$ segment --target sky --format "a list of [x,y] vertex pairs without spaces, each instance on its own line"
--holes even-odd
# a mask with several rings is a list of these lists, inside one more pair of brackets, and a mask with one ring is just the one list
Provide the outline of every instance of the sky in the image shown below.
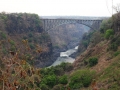
[[[120,4],[120,0],[4,0],[0,0],[0,12],[14,13],[18,12],[17,13],[21,12],[24,13],[24,12],[29,13],[35,13],[39,15],[40,16],[111,16],[112,14],[112,1],[113,1],[113,5],[116,6],[118,5],[116,4]],[[115,13],[114,9],[113,12],[114,13]]]

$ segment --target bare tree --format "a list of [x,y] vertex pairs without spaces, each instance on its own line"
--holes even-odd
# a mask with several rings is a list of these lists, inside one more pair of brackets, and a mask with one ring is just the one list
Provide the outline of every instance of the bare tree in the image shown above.
[[117,6],[113,6],[113,9],[118,13],[120,13],[120,4],[117,4]]
[[116,12],[116,14],[114,15],[112,15],[113,23],[113,27],[115,31],[116,32],[120,31],[120,4],[115,5],[117,6],[113,6],[113,8]]

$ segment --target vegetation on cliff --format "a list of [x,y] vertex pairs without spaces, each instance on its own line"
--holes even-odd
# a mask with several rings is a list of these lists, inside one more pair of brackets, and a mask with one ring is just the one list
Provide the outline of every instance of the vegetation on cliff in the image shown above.
[[[37,67],[41,67],[49,65],[51,59],[50,59],[52,55],[52,45],[51,40],[49,36],[42,28],[42,24],[38,15],[37,14],[21,13],[14,13],[8,14],[4,13],[0,13],[0,36],[1,34],[0,40],[7,41],[9,41],[8,42],[5,42],[1,47],[3,52],[7,54],[8,51],[16,51],[14,52],[20,51],[22,56],[23,53],[27,58],[28,63],[33,64],[33,61],[35,62],[34,63]],[[27,45],[27,47],[29,51],[25,50],[24,48],[24,44],[28,44]],[[34,61],[29,59],[33,57],[34,57]],[[37,54],[36,52],[40,52],[42,53]],[[45,60],[49,63],[44,63],[45,61]],[[7,43],[9,42],[10,42],[11,43]],[[25,43],[23,44],[20,43]],[[42,52],[41,51],[42,49]]]
[[[37,14],[19,13],[13,13],[9,14],[2,12],[4,13],[0,13],[0,90],[39,90],[41,89],[37,86],[40,82],[40,69],[36,68],[37,67],[47,66],[51,59],[52,47],[51,41],[49,36],[42,28],[40,20],[38,15]],[[47,64],[44,62],[48,62]]]
[[[120,17],[120,13],[117,13],[110,18],[103,20],[102,24],[101,25],[100,30],[93,32],[88,33],[84,35],[79,47],[78,54],[79,55],[77,59],[74,63],[74,67],[75,69],[88,68],[89,70],[93,70],[97,72],[96,73],[93,81],[89,87],[88,88],[84,88],[84,90],[91,89],[93,88],[95,90],[118,90],[120,89],[119,85],[119,72],[118,70],[120,69],[118,64],[120,59],[120,28],[120,21],[119,23]],[[95,57],[96,59],[96,61],[95,61],[91,59]]]

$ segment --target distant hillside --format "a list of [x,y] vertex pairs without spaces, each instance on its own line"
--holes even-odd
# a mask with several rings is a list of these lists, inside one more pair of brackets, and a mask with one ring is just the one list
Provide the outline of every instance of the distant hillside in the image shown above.
[[[34,62],[35,66],[40,67],[46,66],[50,64],[51,64],[52,50],[52,44],[49,35],[41,28],[41,24],[42,24],[40,20],[38,15],[37,14],[19,13],[12,13],[10,14],[0,13],[0,40],[3,40],[4,42],[5,43],[1,43],[0,50],[1,54],[3,57],[7,56],[8,52],[10,51],[17,52],[21,52],[20,57],[24,57],[28,62],[32,64],[33,64]],[[41,53],[37,53],[38,50]],[[26,45],[24,44],[25,42],[26,44]],[[32,57],[32,61],[31,59]]]

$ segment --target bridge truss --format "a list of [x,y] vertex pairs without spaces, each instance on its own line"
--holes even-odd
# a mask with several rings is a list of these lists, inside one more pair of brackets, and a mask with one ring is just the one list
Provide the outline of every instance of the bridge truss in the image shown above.
[[103,20],[98,19],[100,20],[91,20],[77,19],[41,19],[42,23],[43,26],[42,26],[45,31],[48,31],[52,29],[61,25],[68,24],[75,24],[75,23],[84,25],[89,27],[94,30],[95,30],[99,29],[100,25],[102,21]]

